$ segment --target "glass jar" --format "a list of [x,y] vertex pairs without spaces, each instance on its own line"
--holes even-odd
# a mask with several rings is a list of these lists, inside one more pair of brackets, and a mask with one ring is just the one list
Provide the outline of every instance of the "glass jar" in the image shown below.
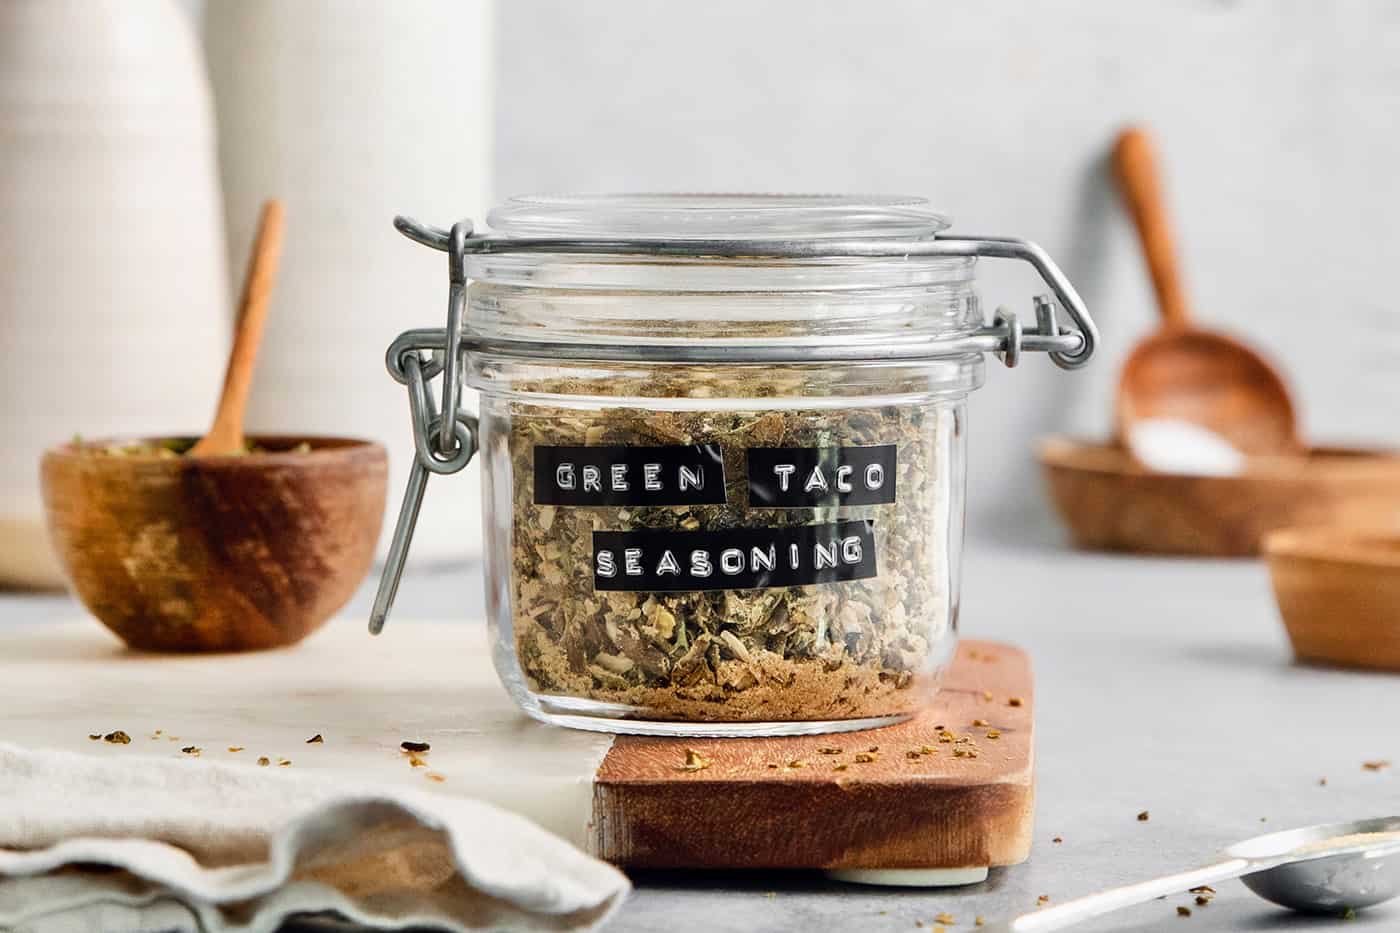
[[[906,719],[931,698],[955,648],[965,485],[966,397],[983,379],[983,352],[997,352],[1012,366],[1024,350],[1046,350],[1063,367],[1081,366],[1094,350],[1095,331],[1076,294],[1043,252],[1024,241],[946,236],[947,222],[921,199],[879,197],[648,195],[514,199],[490,214],[491,236],[471,236],[469,223],[444,232],[399,219],[406,235],[449,252],[450,292],[447,328],[405,333],[388,350],[389,371],[409,388],[417,456],[370,629],[384,624],[428,474],[460,470],[480,444],[485,489],[487,605],[496,670],[515,700],[534,718],[576,728],[672,735],[794,734],[866,728]],[[973,285],[976,258],[984,255],[1027,259],[1041,272],[1075,326],[1061,327],[1049,297],[1037,297],[1035,328],[1003,311],[987,326]],[[457,412],[462,379],[481,393],[479,421]],[[427,382],[443,375],[443,418]]]

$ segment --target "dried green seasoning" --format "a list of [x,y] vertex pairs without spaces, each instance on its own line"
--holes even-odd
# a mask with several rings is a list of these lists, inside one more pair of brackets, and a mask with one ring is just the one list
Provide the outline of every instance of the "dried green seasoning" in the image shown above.
[[[911,711],[940,660],[936,655],[948,627],[949,472],[944,451],[953,416],[937,405],[919,403],[792,407],[698,408],[710,397],[759,399],[816,394],[778,381],[802,377],[778,372],[737,386],[716,374],[711,384],[691,374],[680,384],[615,385],[628,404],[568,408],[509,401],[498,414],[505,429],[490,433],[509,448],[491,455],[510,459],[514,501],[510,577],[514,639],[519,664],[533,692],[625,704],[649,718],[700,721],[820,720],[892,715]],[[872,522],[876,572],[866,578],[802,585],[670,591],[604,590],[595,585],[595,532],[715,532],[866,521]],[[538,503],[535,485],[537,447],[657,448],[669,445],[717,445],[723,454],[723,501],[698,504],[580,506]],[[893,502],[776,508],[750,505],[749,451],[761,448],[845,448],[894,446]],[[632,406],[641,398],[685,395],[690,404],[658,410]],[[559,395],[598,394],[561,381],[542,390]]]

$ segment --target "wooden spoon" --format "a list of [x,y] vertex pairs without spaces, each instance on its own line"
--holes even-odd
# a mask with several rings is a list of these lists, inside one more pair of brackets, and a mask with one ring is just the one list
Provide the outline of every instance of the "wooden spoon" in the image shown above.
[[1191,320],[1180,279],[1149,136],[1137,127],[1122,132],[1114,149],[1113,160],[1121,190],[1139,233],[1162,316],[1162,329],[1135,346],[1121,370],[1115,407],[1115,423],[1119,438],[1125,441],[1134,422],[1149,418],[1183,420],[1208,429],[1245,454],[1293,454],[1301,450],[1294,407],[1282,378],[1257,352],[1229,337],[1196,327]]
[[242,454],[247,450],[243,427],[245,409],[271,294],[275,282],[283,241],[284,215],[282,202],[276,199],[265,202],[245,279],[233,346],[228,361],[221,395],[213,423],[208,433],[189,450],[187,456],[224,455]]

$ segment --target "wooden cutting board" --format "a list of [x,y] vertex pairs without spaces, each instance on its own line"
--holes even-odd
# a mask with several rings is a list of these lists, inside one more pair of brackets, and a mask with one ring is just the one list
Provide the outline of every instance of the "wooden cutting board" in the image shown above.
[[[291,649],[233,655],[153,655],[128,652],[95,622],[0,626],[0,680],[7,700],[0,710],[0,741],[109,757],[147,755],[188,759],[189,766],[257,767],[258,757],[291,762],[268,776],[311,771],[358,783],[407,785],[425,791],[474,797],[511,809],[606,859],[631,867],[757,868],[762,867],[842,869],[984,867],[1021,862],[1029,851],[1032,811],[1033,702],[1028,659],[1015,647],[983,642],[963,642],[935,706],[910,723],[865,732],[795,738],[677,740],[612,736],[549,727],[530,720],[511,703],[491,668],[484,624],[465,622],[415,623],[399,620],[377,640],[367,635],[361,619],[343,618]],[[978,757],[955,756],[956,742],[942,742],[939,727],[974,740]],[[431,743],[418,768],[399,746],[405,739]],[[702,771],[679,770],[690,747],[712,761]],[[120,728],[133,738],[128,746],[88,738]],[[875,756],[872,762],[855,762],[857,753]],[[934,752],[905,757],[926,745]]]
[[[973,641],[962,643],[936,703],[913,721],[877,730],[813,737],[695,740],[619,736],[605,757],[595,779],[591,848],[602,857],[620,865],[655,868],[956,868],[1000,866],[1022,862],[1030,852],[1033,811],[1033,700],[1030,665],[1024,652],[1005,644]],[[682,770],[690,748],[712,763],[700,770]]]

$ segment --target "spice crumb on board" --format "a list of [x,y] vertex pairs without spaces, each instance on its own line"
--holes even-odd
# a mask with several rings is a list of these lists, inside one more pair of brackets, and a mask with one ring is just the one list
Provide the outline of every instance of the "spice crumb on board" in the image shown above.
[[1137,821],[1144,822],[1149,821],[1150,817],[1149,811],[1145,810],[1138,813],[1136,817]]
[[408,753],[425,753],[430,751],[430,744],[426,742],[422,742],[405,740],[400,743],[401,750]]
[[1176,906],[1176,912],[1179,917],[1188,917],[1192,916],[1192,912],[1189,907],[1181,906]]
[[684,762],[679,766],[678,770],[692,772],[706,769],[712,766],[713,761],[694,748],[686,748],[684,755]]
[[876,761],[878,757],[878,753],[872,752],[862,752],[855,755],[853,760],[857,763],[871,763]]
[[292,763],[290,759],[280,758],[279,757],[278,764],[281,767],[286,767],[291,766]]
[[244,750],[244,746],[228,746],[227,751],[230,753],[236,753],[240,752]]
[[1013,696],[1008,698],[1007,704],[1012,707],[1022,707],[1024,702],[1022,697],[1017,696]]
[[818,753],[824,755],[839,755],[843,753],[843,748],[832,746],[824,746],[817,749]]
[[993,694],[989,691],[983,690],[981,696],[984,701],[991,701],[993,698]]
[[192,745],[181,747],[180,751],[184,754],[194,757],[201,756],[202,750],[200,747]]
[[1363,762],[1362,766],[1364,770],[1373,771],[1380,771],[1389,768],[1392,763],[1388,760],[1374,760]]
[[1001,735],[1001,731],[997,729],[989,729],[986,734],[986,738],[993,740],[999,739]]
[[104,741],[110,744],[115,744],[128,745],[131,741],[130,736],[125,732],[121,730],[116,730],[106,734],[102,737]]
[[935,746],[929,745],[922,745],[919,749],[920,753],[924,755],[931,755],[936,754],[937,750]]
[[941,912],[934,917],[935,923],[950,925],[956,924],[956,919],[950,914],[946,912]]
[[270,759],[265,756],[257,758],[257,764],[264,767],[270,765]]
[[318,733],[305,740],[305,744],[323,744],[324,740],[322,734]]
[[844,771],[848,770],[848,765],[844,763],[837,763],[833,768],[834,771]]
[[977,718],[972,721],[972,727],[986,727],[990,725],[989,721],[979,718]]
[[796,769],[806,767],[806,761],[795,759],[787,763],[787,769]]
[[918,760],[921,756],[922,753],[918,750],[907,750],[905,754],[906,759]]

